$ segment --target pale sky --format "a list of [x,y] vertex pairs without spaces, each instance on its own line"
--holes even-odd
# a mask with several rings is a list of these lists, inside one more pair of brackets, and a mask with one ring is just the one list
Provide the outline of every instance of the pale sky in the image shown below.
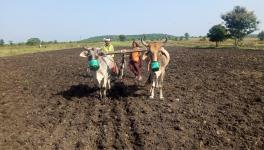
[[23,42],[32,37],[37,37],[44,41],[55,40],[62,41],[79,40],[98,35],[123,34],[133,34],[164,33],[180,36],[187,32],[192,36],[205,35],[212,26],[223,22],[219,16],[233,9],[235,5],[245,6],[249,11],[254,11],[260,23],[257,33],[264,29],[264,0],[129,0],[41,0],[0,0],[0,39],[7,41],[11,40],[15,42]]

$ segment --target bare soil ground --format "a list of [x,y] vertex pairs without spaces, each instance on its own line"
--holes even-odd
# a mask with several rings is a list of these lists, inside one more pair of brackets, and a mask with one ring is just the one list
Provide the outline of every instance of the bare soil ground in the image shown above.
[[[117,81],[107,99],[99,100],[97,91],[86,72],[86,60],[79,57],[80,49],[74,49],[0,58],[0,149],[126,149],[264,149],[264,51],[197,49],[188,49],[168,47],[172,59],[167,70],[164,89],[166,99],[162,101],[158,99],[148,100],[148,86],[135,86],[133,76],[128,70],[123,81]],[[144,80],[148,74],[144,69]]]

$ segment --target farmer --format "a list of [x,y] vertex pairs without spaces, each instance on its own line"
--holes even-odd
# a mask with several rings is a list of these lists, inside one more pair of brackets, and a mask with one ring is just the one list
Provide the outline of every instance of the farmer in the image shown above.
[[[104,38],[105,45],[104,46],[102,49],[102,51],[106,53],[111,52],[115,51],[114,50],[114,47],[111,43],[111,39],[110,38],[108,39],[109,38]],[[111,55],[111,57],[114,57],[114,55]]]
[[142,61],[140,52],[136,51],[139,50],[139,45],[134,39],[132,43],[132,46],[133,50],[135,51],[130,54],[129,67],[132,72],[135,76],[135,79],[139,81],[142,80],[141,72],[140,70],[142,66]]
[[[103,53],[114,52],[114,47],[111,43],[111,39],[109,38],[104,38],[105,45],[102,47],[102,51]],[[118,68],[115,62],[114,61],[114,54],[111,54],[113,55],[109,55],[111,56],[107,58],[110,58],[105,60],[112,62],[110,63],[108,64],[111,64],[109,67],[112,71],[114,74],[118,74]]]

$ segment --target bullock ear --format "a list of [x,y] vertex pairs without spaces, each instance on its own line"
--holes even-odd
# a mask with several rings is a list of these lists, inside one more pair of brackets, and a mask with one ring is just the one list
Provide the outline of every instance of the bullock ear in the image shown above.
[[84,51],[80,53],[80,57],[87,57],[88,53],[88,51]]

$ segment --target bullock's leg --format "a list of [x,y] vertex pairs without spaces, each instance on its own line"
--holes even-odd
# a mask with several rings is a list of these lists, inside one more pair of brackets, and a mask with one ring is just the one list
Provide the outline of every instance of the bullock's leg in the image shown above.
[[103,98],[102,89],[102,84],[100,80],[99,84],[98,88],[99,86],[99,98],[102,99]]
[[150,98],[149,96],[150,99],[154,99],[154,90],[155,86],[155,82],[154,80],[150,89]]
[[125,61],[125,54],[122,55],[121,67],[120,68],[119,79],[123,79],[124,72],[125,64],[126,66]]
[[87,69],[87,76],[90,78],[94,77],[93,76],[91,71],[89,67]]
[[104,99],[106,96],[106,89],[107,88],[103,87],[101,89],[100,96],[101,94],[101,99]]
[[155,92],[154,91],[156,90],[154,90],[158,80],[158,77],[155,73],[154,77],[155,75],[155,79],[152,81],[152,85],[150,91],[150,97],[148,98],[153,99],[154,99]]
[[111,90],[111,83],[110,76],[107,81],[107,84],[108,90]]
[[149,84],[147,85],[151,84],[152,81],[153,83],[153,76],[152,78],[153,74],[151,73],[150,73],[148,78],[145,84]]
[[100,86],[99,95],[99,96],[102,101],[103,97],[102,92],[102,88]]
[[103,78],[98,77],[97,79],[97,83],[99,88],[99,98],[102,99],[103,97],[103,85],[102,81],[103,83]]
[[156,82],[155,87],[158,88],[159,88],[160,80],[160,74],[156,74],[156,76],[157,76],[155,80],[156,80]]
[[102,101],[103,97],[103,91],[102,93],[103,89],[101,85],[100,83],[99,90],[99,96]]
[[165,70],[161,73],[159,83],[159,89],[160,93],[159,91],[160,97],[160,99],[164,99],[163,92],[163,82],[165,74]]
[[102,92],[103,96],[103,97],[107,97],[106,96],[107,87],[108,79],[104,78],[103,81],[102,90],[103,94]]

